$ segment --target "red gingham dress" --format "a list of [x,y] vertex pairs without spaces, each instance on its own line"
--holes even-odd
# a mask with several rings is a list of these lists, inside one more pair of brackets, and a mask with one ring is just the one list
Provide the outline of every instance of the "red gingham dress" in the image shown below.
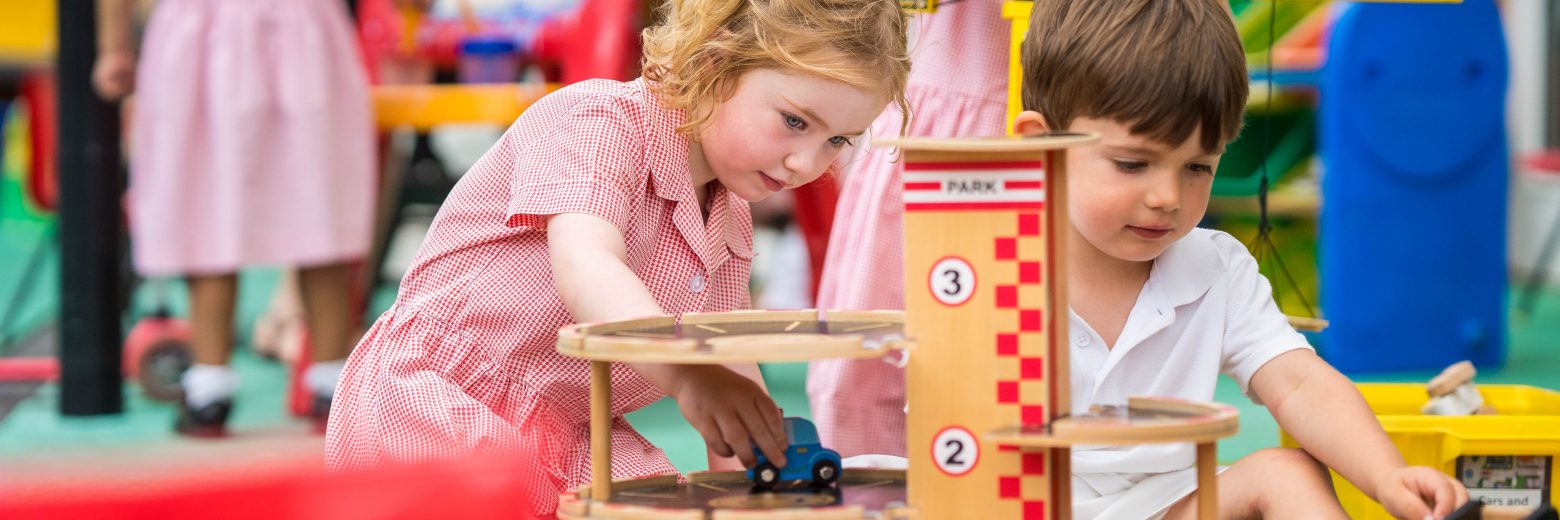
[[[574,321],[554,288],[545,225],[547,216],[569,212],[596,215],[623,230],[629,264],[667,313],[726,311],[748,308],[752,229],[748,204],[717,185],[712,185],[708,221],[703,220],[687,170],[688,141],[674,131],[685,119],[681,112],[663,107],[642,79],[630,82],[591,80],[560,89],[526,110],[458,184],[440,210],[417,257],[402,282],[395,304],[378,319],[351,355],[336,394],[326,439],[326,464],[332,471],[369,467],[385,462],[455,457],[489,449],[515,450],[534,461],[543,477],[532,491],[538,514],[553,514],[559,492],[589,483],[589,368],[585,362],[555,352],[556,330]],[[665,394],[630,368],[613,365],[613,479],[677,473],[661,451],[633,430],[622,415],[659,400]]]
[[[1005,129],[1010,23],[1001,18],[998,0],[972,0],[939,6],[937,13],[920,16],[912,56],[913,66],[906,93],[913,115],[908,135],[929,137],[959,137],[1001,135]],[[857,310],[903,309],[902,157],[889,148],[875,147],[847,167],[820,284],[818,308]],[[866,454],[905,455],[905,396],[903,370],[878,359],[866,360],[821,360],[810,363],[807,385],[811,410],[823,444],[847,456]],[[898,136],[901,118],[898,110],[890,107],[871,127],[874,138]]]

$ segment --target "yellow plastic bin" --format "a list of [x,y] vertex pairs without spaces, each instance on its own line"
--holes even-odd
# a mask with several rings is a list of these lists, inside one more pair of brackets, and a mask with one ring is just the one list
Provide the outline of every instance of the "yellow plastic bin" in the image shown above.
[[[1486,403],[1496,410],[1497,415],[1448,417],[1421,415],[1419,409],[1429,399],[1423,384],[1359,384],[1359,388],[1389,436],[1409,464],[1429,466],[1459,479],[1469,490],[1470,496],[1494,504],[1532,507],[1555,500],[1560,489],[1553,478],[1555,459],[1560,457],[1560,392],[1524,385],[1483,385],[1477,386]],[[1334,472],[1333,481],[1344,510],[1354,519],[1391,519],[1381,507]],[[1281,446],[1298,447],[1297,443],[1285,432],[1281,432]]]

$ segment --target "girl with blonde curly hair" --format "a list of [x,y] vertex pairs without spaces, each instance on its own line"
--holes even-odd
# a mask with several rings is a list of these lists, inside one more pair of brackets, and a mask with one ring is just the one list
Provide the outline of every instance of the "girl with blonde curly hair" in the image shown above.
[[[443,206],[392,307],[375,322],[347,362],[327,430],[326,464],[337,471],[389,462],[458,456],[491,449],[524,452],[544,474],[530,490],[539,514],[553,514],[560,491],[589,483],[588,363],[555,352],[556,332],[564,325],[663,314],[736,310],[747,307],[753,228],[747,205],[831,172],[885,106],[903,106],[908,69],[903,14],[895,0],[685,0],[668,5],[664,25],[645,30],[643,77],[627,82],[592,80],[565,87],[532,105],[462,179]],[[669,395],[708,444],[712,469],[753,466],[755,447],[781,466],[787,444],[779,410],[766,393],[756,366],[692,366],[633,363],[612,366],[613,479],[676,473],[662,452],[633,430],[623,415]]]

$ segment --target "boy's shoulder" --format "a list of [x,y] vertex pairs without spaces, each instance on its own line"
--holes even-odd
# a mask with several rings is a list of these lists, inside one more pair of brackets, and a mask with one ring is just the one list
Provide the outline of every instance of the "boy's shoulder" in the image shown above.
[[1191,301],[1200,297],[1216,284],[1232,275],[1235,268],[1247,261],[1255,263],[1248,250],[1238,239],[1223,231],[1201,228],[1196,228],[1170,247],[1154,261],[1153,275],[1179,300]]
[[1215,263],[1226,268],[1242,259],[1251,257],[1250,253],[1241,241],[1225,231],[1198,227],[1194,229],[1170,248],[1166,253],[1179,249],[1189,250],[1182,252],[1196,254],[1205,263]]

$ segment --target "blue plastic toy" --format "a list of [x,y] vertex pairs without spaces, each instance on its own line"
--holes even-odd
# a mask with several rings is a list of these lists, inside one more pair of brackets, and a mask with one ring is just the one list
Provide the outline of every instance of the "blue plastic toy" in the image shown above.
[[815,426],[808,420],[798,417],[785,417],[784,422],[788,444],[785,453],[787,464],[784,468],[778,468],[759,450],[755,448],[758,463],[747,471],[747,477],[761,489],[772,489],[781,482],[809,480],[816,486],[827,486],[837,481],[841,473],[841,456],[835,451],[824,447],[820,444]]
[[1505,121],[1508,63],[1499,11],[1493,0],[1466,0],[1457,5],[1425,5],[1348,3],[1335,25],[1322,77],[1322,144],[1325,167],[1320,238],[1321,299],[1331,326],[1323,333],[1324,353],[1333,366],[1346,373],[1436,369],[1469,359],[1482,369],[1501,366],[1506,338],[1506,240],[1509,155]]

